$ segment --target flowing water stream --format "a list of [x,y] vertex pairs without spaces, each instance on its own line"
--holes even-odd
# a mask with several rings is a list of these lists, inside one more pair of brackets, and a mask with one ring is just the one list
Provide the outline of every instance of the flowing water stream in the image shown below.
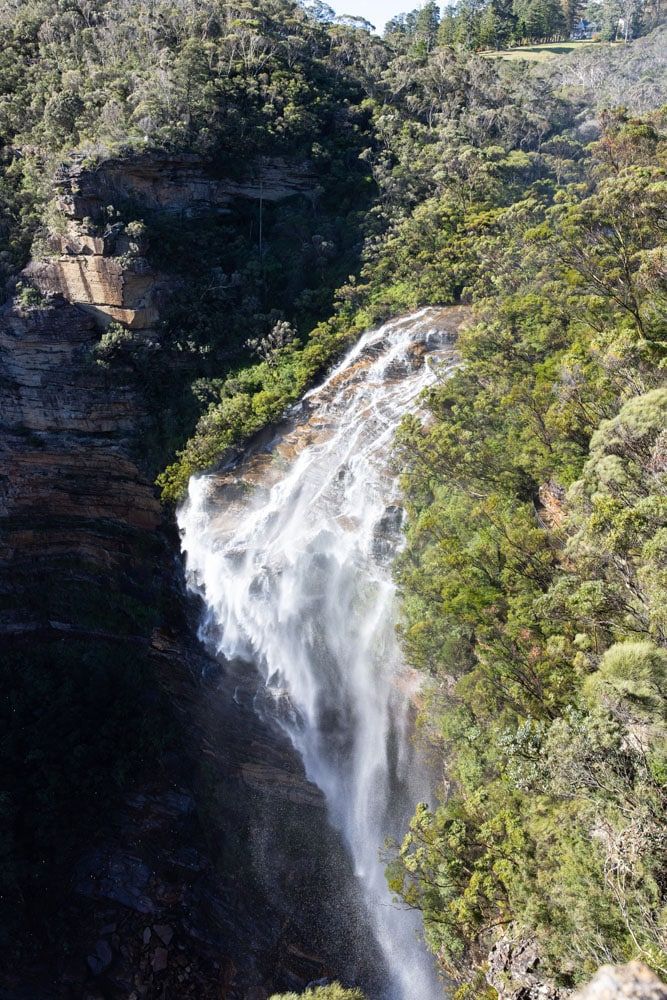
[[386,885],[380,851],[387,836],[401,836],[417,801],[429,797],[429,776],[411,740],[412,699],[419,685],[402,661],[395,634],[396,609],[390,562],[400,544],[402,513],[397,503],[397,484],[389,469],[390,446],[401,417],[417,407],[421,391],[453,365],[452,342],[463,311],[428,309],[365,334],[321,386],[309,392],[271,443],[255,450],[232,468],[190,480],[188,499],[178,514],[189,586],[201,594],[207,608],[201,636],[226,658],[254,663],[264,677],[272,712],[302,757],[307,775],[325,794],[331,821],[344,837],[368,912],[368,921],[389,970],[380,1000],[435,1000],[444,994],[422,941],[417,916],[393,903]]

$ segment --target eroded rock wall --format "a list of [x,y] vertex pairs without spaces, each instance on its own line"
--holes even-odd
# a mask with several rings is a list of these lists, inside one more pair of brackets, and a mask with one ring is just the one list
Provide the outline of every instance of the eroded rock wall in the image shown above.
[[150,329],[157,323],[161,308],[172,289],[169,281],[150,266],[142,241],[114,220],[119,206],[130,212],[165,214],[177,226],[180,219],[228,213],[234,199],[277,201],[291,197],[311,198],[315,186],[307,164],[287,164],[284,160],[263,158],[248,166],[243,178],[216,177],[197,156],[182,154],[176,156],[145,154],[126,159],[108,159],[92,166],[78,155],[58,171],[55,179],[56,207],[65,223],[60,232],[50,234],[50,259],[32,263],[27,272],[30,281],[45,294],[60,294],[93,314],[102,326],[114,320],[136,330]]
[[[0,565],[11,569],[13,590],[20,581],[24,600],[5,608],[0,624],[3,633],[46,627],[50,616],[48,600],[40,618],[29,598],[31,583],[41,591],[46,574],[57,591],[55,572],[63,559],[74,557],[94,572],[117,577],[125,574],[135,582],[142,574],[143,555],[133,549],[139,535],[160,547],[161,510],[155,492],[132,457],[134,439],[146,421],[139,393],[125,381],[113,382],[93,360],[91,352],[100,335],[92,318],[79,308],[57,299],[48,308],[25,311],[9,306],[0,319],[0,469],[0,518],[3,528],[0,544]],[[75,607],[63,627],[77,627]]]
[[[155,716],[177,733],[159,759],[144,761],[110,825],[96,831],[72,863],[56,907],[67,945],[62,948],[44,905],[45,931],[27,931],[21,955],[0,964],[0,993],[9,998],[191,997],[260,1000],[274,988],[294,988],[335,971],[335,951],[355,952],[352,906],[341,885],[325,886],[324,855],[343,851],[335,838],[307,863],[292,855],[297,846],[284,843],[284,830],[321,831],[325,825],[323,797],[305,779],[299,760],[281,733],[264,725],[254,712],[255,680],[236,678],[198,647],[189,624],[175,533],[144,465],[148,409],[137,374],[116,365],[112,372],[95,363],[94,351],[104,325],[114,318],[138,330],[152,330],[172,288],[147,262],[141,240],[130,239],[123,225],[104,223],[104,209],[113,197],[136,198],[173,215],[225,210],[233,196],[277,198],[307,192],[308,179],[277,164],[245,182],[211,179],[196,160],[145,157],[128,164],[116,160],[92,171],[76,161],[57,178],[61,206],[66,214],[66,231],[52,235],[53,258],[29,266],[26,277],[46,298],[41,308],[7,303],[0,314],[0,643],[19,657],[77,642],[93,653],[100,643],[116,645],[119,657],[148,656],[154,689],[145,691],[146,711],[166,700],[166,713]],[[318,880],[333,904],[325,915],[311,886]],[[346,913],[342,932],[328,935],[339,902]]]

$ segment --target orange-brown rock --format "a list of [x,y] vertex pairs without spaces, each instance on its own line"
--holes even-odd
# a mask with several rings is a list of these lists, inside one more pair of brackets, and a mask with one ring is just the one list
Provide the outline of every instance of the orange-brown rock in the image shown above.
[[115,320],[132,329],[146,329],[155,325],[159,317],[159,300],[165,293],[165,284],[143,260],[124,261],[120,259],[96,254],[64,255],[52,261],[31,265],[27,273],[37,287],[46,294],[62,294],[68,301],[79,305],[98,319],[102,325]]

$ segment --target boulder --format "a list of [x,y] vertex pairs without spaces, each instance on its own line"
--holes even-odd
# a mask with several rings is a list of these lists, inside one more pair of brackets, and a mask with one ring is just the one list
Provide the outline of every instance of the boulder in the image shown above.
[[174,935],[174,931],[171,926],[164,924],[155,924],[153,928],[156,934],[167,948],[170,945]]
[[573,995],[572,1000],[667,1000],[667,985],[663,982],[645,965],[637,960],[621,966],[606,965],[600,968],[591,981]]
[[89,968],[93,975],[98,976],[111,964],[113,957],[112,949],[107,940],[101,939],[96,943],[94,952],[87,957],[87,963]]

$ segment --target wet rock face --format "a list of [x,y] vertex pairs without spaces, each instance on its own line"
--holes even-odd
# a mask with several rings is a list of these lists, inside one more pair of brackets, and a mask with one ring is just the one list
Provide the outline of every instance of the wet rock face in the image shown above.
[[60,971],[62,986],[73,997],[96,995],[151,998],[165,996],[216,998],[234,995],[228,991],[235,975],[232,934],[233,893],[211,864],[183,762],[172,762],[171,787],[165,787],[164,779],[148,778],[125,801],[113,829],[81,857],[72,876],[72,895],[66,902],[71,925],[80,927],[78,944]]
[[131,998],[194,1000],[264,1000],[274,992],[301,991],[312,980],[341,977],[341,969],[372,985],[372,947],[354,920],[358,902],[345,874],[347,866],[339,840],[327,825],[323,796],[306,780],[300,761],[277,727],[266,724],[256,710],[258,676],[240,664],[219,664],[184,633],[160,632],[154,636],[156,674],[178,712],[186,737],[183,750],[146,767],[118,809],[114,820],[81,854],[72,868],[70,890],[61,897],[59,923],[69,943],[66,953],[56,947],[38,949],[31,964],[0,963],[0,995],[6,1000],[87,1000]]

